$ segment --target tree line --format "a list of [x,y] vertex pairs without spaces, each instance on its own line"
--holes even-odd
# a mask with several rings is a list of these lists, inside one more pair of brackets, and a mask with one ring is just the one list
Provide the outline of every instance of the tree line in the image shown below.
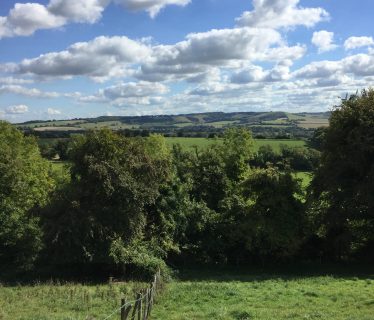
[[[245,265],[295,261],[374,261],[374,91],[370,89],[343,100],[332,112],[328,128],[317,130],[311,142],[316,149],[301,150],[284,147],[277,153],[265,146],[254,152],[251,132],[243,128],[229,128],[224,133],[222,143],[213,144],[204,149],[184,150],[179,144],[169,148],[162,136],[126,137],[107,129],[95,130],[73,137],[68,145],[63,146],[68,163],[65,172],[54,171],[48,161],[42,158],[35,138],[26,136],[6,122],[0,122],[0,265],[3,270],[36,270],[42,266],[48,266],[56,270],[77,269],[124,273],[150,274],[160,267],[166,272],[169,265],[204,263]],[[314,177],[307,191],[301,189],[301,183],[293,174],[294,170],[312,170]]]

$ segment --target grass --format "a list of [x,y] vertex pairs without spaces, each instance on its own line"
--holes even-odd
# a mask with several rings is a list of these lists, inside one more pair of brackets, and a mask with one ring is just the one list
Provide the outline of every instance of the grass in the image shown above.
[[206,278],[192,275],[171,283],[167,286],[167,290],[153,311],[152,319],[177,320],[198,319],[239,319],[276,320],[289,319],[364,320],[374,320],[374,275],[369,275],[361,277],[324,275],[318,276],[297,276],[257,273],[241,272],[209,274]]
[[[120,299],[126,295],[132,301],[135,293],[148,285],[144,283],[134,282],[125,282],[127,283],[102,284],[94,285],[75,283],[68,283],[62,284],[56,283],[38,284],[21,286],[21,285],[12,286],[0,285],[0,320],[76,320],[103,319],[120,305]],[[117,313],[113,319],[119,318]]]
[[[195,145],[199,148],[205,148],[210,145],[216,143],[216,142],[221,143],[222,140],[218,139],[197,138],[177,137],[169,137],[165,139],[170,146],[178,143],[185,149],[192,149]],[[259,147],[265,145],[269,145],[276,151],[280,151],[280,145],[283,144],[292,147],[305,147],[305,141],[301,140],[291,140],[287,139],[283,140],[279,139],[254,139],[254,151],[257,151]]]

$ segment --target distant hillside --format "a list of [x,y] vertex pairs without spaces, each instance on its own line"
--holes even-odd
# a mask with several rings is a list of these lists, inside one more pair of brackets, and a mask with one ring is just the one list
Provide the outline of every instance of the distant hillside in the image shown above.
[[233,113],[214,112],[210,113],[185,114],[177,115],[160,115],[138,116],[103,116],[95,118],[85,118],[66,120],[38,121],[30,121],[23,123],[16,124],[16,126],[24,130],[41,131],[81,131],[106,127],[116,130],[146,130],[158,132],[167,132],[171,130],[177,131],[200,130],[207,130],[222,129],[233,126],[245,126],[254,129],[260,127],[264,128],[283,129],[291,128],[298,129],[313,129],[319,127],[328,125],[329,112],[323,113],[297,113],[275,112],[237,112]]

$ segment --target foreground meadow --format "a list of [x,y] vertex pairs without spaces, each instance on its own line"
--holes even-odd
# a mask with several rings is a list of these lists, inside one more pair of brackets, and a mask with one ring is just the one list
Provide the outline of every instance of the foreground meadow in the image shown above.
[[[26,285],[14,285],[10,286],[4,285],[0,286],[0,320],[74,320],[103,319],[110,314],[120,305],[121,298],[126,297],[132,301],[135,293],[147,286],[145,283],[133,282],[127,282],[121,283],[90,285],[71,283],[61,284],[57,283]],[[113,318],[118,320],[118,313]]]
[[374,275],[369,275],[357,277],[353,276],[333,276],[329,275],[317,276],[301,276],[303,277],[259,274],[255,275],[235,274],[226,274],[203,277],[188,276],[169,284],[165,293],[153,311],[153,319],[159,320],[163,319],[167,320],[232,319],[242,320],[249,319],[268,320],[279,319],[315,319],[338,320],[374,320]]

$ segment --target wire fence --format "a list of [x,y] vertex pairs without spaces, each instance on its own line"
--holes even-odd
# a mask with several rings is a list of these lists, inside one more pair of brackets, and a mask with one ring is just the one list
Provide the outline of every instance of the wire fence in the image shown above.
[[162,287],[162,280],[160,270],[155,275],[150,287],[142,290],[137,294],[135,299],[131,301],[126,301],[126,299],[121,299],[120,307],[116,309],[110,314],[102,320],[107,320],[112,319],[116,316],[120,316],[119,320],[145,320],[149,319],[156,297],[158,293]]

